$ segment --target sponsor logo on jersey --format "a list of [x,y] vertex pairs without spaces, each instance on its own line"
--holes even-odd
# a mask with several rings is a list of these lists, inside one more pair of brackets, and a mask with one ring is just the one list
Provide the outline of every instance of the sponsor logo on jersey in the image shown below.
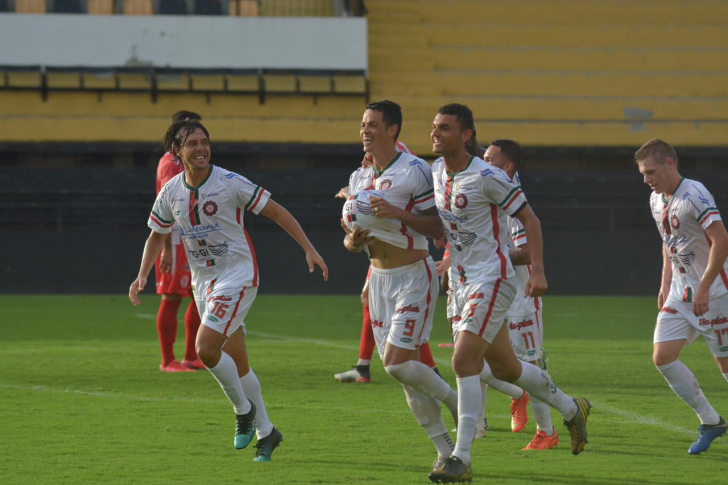
[[723,324],[728,323],[728,317],[721,314],[715,318],[710,320],[702,317],[699,321],[699,326],[707,326],[712,327]]
[[214,255],[217,256],[222,256],[228,252],[228,246],[227,242],[225,242],[219,245],[214,245],[208,246],[209,251]]
[[678,217],[676,214],[672,214],[670,219],[670,223],[673,229],[679,229],[680,225],[680,222]]
[[382,328],[384,324],[382,321],[376,320],[372,320],[371,323],[372,327],[377,327]]
[[679,312],[675,309],[670,307],[664,307],[660,310],[661,314],[663,312],[672,314],[676,314]]
[[723,346],[725,347],[721,347],[719,350],[722,352],[728,351],[728,346]]
[[477,236],[475,233],[467,232],[458,232],[458,238],[462,244],[467,246],[473,244],[477,238]]
[[210,200],[210,201],[205,202],[202,207],[202,209],[203,213],[207,216],[212,216],[216,214],[218,210],[218,206],[214,201]]
[[412,339],[410,338],[401,338],[400,341],[406,343],[411,343],[412,341]]
[[232,298],[227,296],[221,295],[217,295],[219,296],[212,296],[207,299],[207,302],[226,301],[232,301]]
[[215,322],[219,322],[219,319],[217,317],[210,315],[209,317],[208,315],[208,320]]
[[466,195],[461,193],[462,194],[457,194],[454,198],[454,204],[456,208],[460,209],[464,209],[468,204],[468,199]]
[[532,356],[536,354],[535,350],[529,350],[527,353],[527,355]]
[[524,320],[520,322],[512,322],[508,325],[511,330],[520,330],[534,325],[534,324],[533,320],[529,319],[530,320]]
[[390,188],[392,185],[392,181],[389,179],[383,179],[378,185],[378,189],[382,190],[386,190]]
[[420,310],[418,306],[412,305],[408,305],[403,307],[402,307],[395,310],[395,313],[402,314],[407,313],[405,312],[419,313]]
[[175,210],[174,213],[175,216],[179,216],[181,215],[181,211],[179,210]]
[[201,194],[201,198],[204,199],[208,197],[218,196],[219,194],[219,192],[214,192],[216,193],[205,194]]

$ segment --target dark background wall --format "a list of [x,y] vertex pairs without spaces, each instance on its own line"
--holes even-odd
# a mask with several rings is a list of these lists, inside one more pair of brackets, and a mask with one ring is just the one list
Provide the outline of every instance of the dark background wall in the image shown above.
[[[0,221],[5,243],[0,254],[0,293],[126,293],[137,272],[144,243],[149,231],[145,225],[154,197],[154,155],[143,157],[153,162],[125,168],[92,164],[62,168],[34,167],[29,163],[0,167]],[[660,240],[648,209],[649,192],[632,162],[582,170],[576,161],[565,165],[565,158],[554,152],[550,163],[532,163],[522,175],[522,183],[532,206],[543,223],[545,242],[545,263],[552,294],[632,295],[657,295],[661,267]],[[280,163],[296,157],[286,153],[243,160],[217,151],[217,163],[242,174],[271,191],[274,199],[288,208],[298,219],[330,267],[330,280],[323,284],[320,274],[309,275],[302,250],[279,228],[265,218],[246,214],[245,222],[256,249],[261,271],[261,293],[359,293],[368,265],[365,255],[351,255],[342,246],[343,233],[339,226],[341,202],[332,195],[346,183],[361,154],[356,146],[322,162],[315,153],[298,159],[297,163]],[[725,215],[728,206],[728,171],[699,169],[688,160],[682,174],[703,181],[713,193]],[[153,275],[146,291],[154,292]],[[434,249],[433,254],[437,260],[441,253]]]

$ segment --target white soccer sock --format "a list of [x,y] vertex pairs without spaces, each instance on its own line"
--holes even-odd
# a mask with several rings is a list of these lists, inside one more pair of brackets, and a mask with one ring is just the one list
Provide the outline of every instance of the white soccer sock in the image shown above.
[[492,373],[487,361],[484,361],[484,366],[480,376],[480,380],[496,390],[511,397],[511,399],[517,400],[523,397],[524,391],[516,385],[495,378]]
[[257,377],[251,368],[247,374],[239,379],[244,391],[248,399],[255,405],[256,409],[255,421],[256,433],[258,439],[266,438],[272,431],[273,425],[268,416],[262,396],[260,383]]
[[425,431],[435,446],[440,457],[449,457],[454,447],[450,438],[446,427],[442,417],[440,405],[435,399],[422,395],[409,386],[402,384],[407,400],[407,402],[417,422]]
[[455,448],[452,455],[457,457],[467,464],[471,462],[470,452],[476,429],[476,423],[482,400],[482,393],[479,382],[480,378],[476,375],[457,379],[458,394],[459,398],[458,403],[458,415],[457,440]]
[[243,388],[238,375],[236,363],[228,354],[223,351],[218,364],[214,367],[208,369],[221,386],[223,391],[233,405],[236,414],[240,415],[247,414],[251,408],[250,402],[246,398]]
[[673,391],[677,395],[696,412],[702,424],[714,425],[720,423],[720,417],[710,404],[700,388],[699,384],[693,373],[678,359],[668,364],[656,367],[663,376]]
[[487,401],[487,397],[488,385],[481,380],[480,382],[482,398],[480,411],[476,422],[477,426],[481,427],[485,427],[485,419],[484,414],[486,409]]
[[[537,430],[545,431],[548,436],[553,436],[554,428],[551,420],[550,409],[549,405],[535,397],[531,397],[530,402],[535,420],[537,424]],[[544,369],[543,373],[550,379],[548,371]]]
[[576,414],[578,409],[573,399],[556,387],[547,374],[538,367],[532,364],[525,362],[521,362],[522,368],[521,377],[514,383],[529,393],[532,398],[535,397],[560,411],[566,421],[571,420]]
[[370,364],[370,360],[364,359],[359,358],[356,365],[358,366],[362,365],[369,366]]
[[458,402],[457,393],[451,389],[447,383],[435,373],[433,369],[417,361],[410,360],[401,364],[392,365],[385,367],[385,371],[391,376],[401,383],[409,386],[419,393],[431,398],[436,399],[444,403],[453,415],[457,416]]

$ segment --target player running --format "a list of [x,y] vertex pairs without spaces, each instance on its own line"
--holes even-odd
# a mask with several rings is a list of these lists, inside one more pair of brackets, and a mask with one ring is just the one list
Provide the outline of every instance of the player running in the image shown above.
[[675,393],[695,411],[701,423],[697,440],[688,449],[688,454],[699,454],[707,450],[715,439],[727,433],[728,424],[712,407],[703,393],[693,373],[679,359],[680,351],[702,334],[723,376],[728,380],[728,264],[728,235],[713,197],[701,182],[681,177],[678,171],[678,159],[674,148],[660,139],[654,138],[642,146],[635,154],[634,158],[644,179],[653,191],[650,197],[650,207],[663,243],[663,265],[661,286],[658,298],[658,314],[653,341],[653,362]]
[[243,223],[244,211],[265,216],[277,223],[304,249],[309,272],[319,265],[326,281],[328,274],[326,264],[309,241],[300,225],[287,210],[272,200],[269,192],[240,175],[212,165],[209,132],[198,120],[183,120],[172,124],[165,135],[164,148],[182,160],[185,170],[167,183],[157,197],[148,221],[151,232],[146,242],[138,275],[130,287],[129,298],[135,306],[140,304],[138,296],[146,284],[148,274],[173,224],[178,224],[190,263],[193,282],[192,289],[202,322],[196,342],[198,356],[216,379],[232,404],[236,415],[235,448],[242,449],[248,446],[255,433],[257,437],[255,461],[270,461],[272,452],[283,440],[281,433],[275,428],[268,417],[262,397],[260,383],[249,365],[245,337],[245,318],[256,296],[259,279],[255,253]]
[[527,202],[520,187],[513,183],[503,171],[468,154],[466,146],[474,130],[472,112],[465,105],[452,104],[441,107],[434,120],[432,133],[433,151],[443,156],[432,165],[436,204],[450,244],[454,309],[455,346],[453,363],[458,385],[458,431],[456,448],[443,465],[428,475],[432,482],[460,482],[472,480],[470,452],[482,401],[480,381],[484,379],[484,361],[488,362],[494,377],[514,384],[559,410],[572,437],[571,450],[574,455],[581,453],[587,441],[586,421],[591,406],[585,398],[572,399],[557,388],[538,367],[518,360],[511,347],[507,328],[503,325],[506,313],[516,295],[515,273],[508,257],[507,216],[516,217],[522,222],[529,240],[532,271],[526,286],[526,293],[535,298],[540,296],[548,289],[543,266],[543,247],[540,223]]

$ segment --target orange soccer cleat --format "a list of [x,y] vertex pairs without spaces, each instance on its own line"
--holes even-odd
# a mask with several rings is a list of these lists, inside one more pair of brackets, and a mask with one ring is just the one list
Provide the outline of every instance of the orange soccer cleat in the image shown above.
[[537,430],[537,431],[534,437],[531,441],[522,451],[533,450],[544,450],[552,448],[558,445],[558,436],[554,428],[553,432],[553,436],[549,436],[542,430]]
[[160,371],[173,373],[180,372],[193,372],[195,371],[184,366],[179,362],[174,360],[169,363],[165,365],[160,363]]
[[527,406],[529,402],[529,398],[527,392],[524,391],[524,393],[522,397],[516,400],[512,398],[511,405],[511,414],[512,418],[511,425],[512,432],[517,433],[523,431],[528,420]]

